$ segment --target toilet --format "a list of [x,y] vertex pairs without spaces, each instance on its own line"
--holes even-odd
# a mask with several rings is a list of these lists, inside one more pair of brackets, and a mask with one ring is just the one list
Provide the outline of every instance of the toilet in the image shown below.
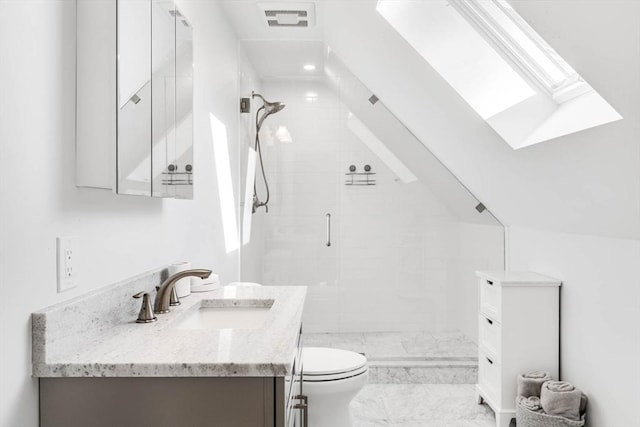
[[308,409],[309,425],[313,427],[351,427],[351,417],[349,407],[351,401],[360,390],[367,383],[368,375],[367,359],[364,355],[350,351],[332,348],[312,347],[302,347],[302,364],[303,376],[302,393],[308,397]]
[[[333,348],[315,347],[302,347],[302,354],[302,394],[308,397],[308,409],[309,427],[352,427],[349,405],[351,401],[367,382],[368,378],[368,368],[366,356],[352,351]],[[260,284],[252,282],[231,282],[228,286],[261,286]]]

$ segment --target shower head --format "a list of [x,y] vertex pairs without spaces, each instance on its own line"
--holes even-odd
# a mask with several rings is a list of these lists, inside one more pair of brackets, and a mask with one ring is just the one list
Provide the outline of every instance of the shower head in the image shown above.
[[274,114],[282,110],[285,106],[285,104],[281,102],[272,102],[266,101],[264,97],[258,93],[252,92],[252,98],[259,97],[263,102],[263,106],[260,108],[265,110],[258,122],[257,127],[259,130],[261,126],[266,117],[272,114]]

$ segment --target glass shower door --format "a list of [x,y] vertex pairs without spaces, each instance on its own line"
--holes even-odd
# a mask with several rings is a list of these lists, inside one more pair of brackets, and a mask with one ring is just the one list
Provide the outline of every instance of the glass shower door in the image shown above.
[[[270,192],[269,212],[260,209],[253,215],[252,240],[256,238],[262,242],[262,255],[259,281],[266,285],[308,285],[308,296],[305,308],[305,331],[320,325],[339,325],[339,306],[335,303],[338,292],[338,257],[339,245],[334,244],[340,237],[335,233],[340,229],[338,184],[339,134],[330,132],[339,116],[340,103],[335,96],[329,96],[328,89],[323,83],[310,81],[290,81],[286,82],[263,82],[261,90],[267,100],[285,102],[285,109],[267,118],[260,131],[264,165]],[[265,193],[258,178],[258,193]],[[253,262],[245,258],[245,264]]]
[[[362,338],[361,334],[460,331],[473,339],[478,323],[469,313],[475,312],[477,286],[474,270],[503,269],[503,228],[487,210],[477,210],[479,202],[393,114],[322,42],[306,42],[304,48],[291,48],[292,52],[325,52],[316,77],[262,78],[249,89],[259,91],[269,101],[283,102],[287,106],[280,112],[267,117],[261,130],[263,158],[271,195],[268,214],[262,208],[252,215],[251,242],[242,247],[242,279],[267,285],[308,285],[303,322],[306,332],[359,333],[360,338],[348,333],[348,345]],[[278,57],[288,50],[287,42],[245,42],[249,53]],[[405,355],[407,349],[398,342],[384,351]],[[241,118],[249,130],[255,116]],[[251,145],[254,132],[247,131],[244,142]],[[263,195],[265,190],[259,183],[258,190]]]

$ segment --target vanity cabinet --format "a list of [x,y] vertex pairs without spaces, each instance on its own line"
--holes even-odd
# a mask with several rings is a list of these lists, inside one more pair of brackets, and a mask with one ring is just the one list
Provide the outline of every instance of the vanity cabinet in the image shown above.
[[119,194],[193,199],[193,48],[191,23],[173,0],[76,0],[76,58],[76,182],[78,186],[111,189]]
[[532,272],[477,271],[480,298],[478,318],[479,323],[478,354],[479,370],[477,389],[479,403],[486,402],[495,412],[497,427],[508,427],[512,418],[515,418],[515,402],[517,390],[517,375],[538,370],[548,371],[554,379],[559,377],[559,292],[561,281]]
[[268,377],[112,377],[98,378],[74,377],[40,378],[40,427],[47,427],[134,427],[142,426],[165,427],[187,426],[192,427],[248,427],[304,427],[305,409],[300,398],[302,372],[301,349],[301,334],[299,334],[295,353],[292,357],[290,374],[286,376]]

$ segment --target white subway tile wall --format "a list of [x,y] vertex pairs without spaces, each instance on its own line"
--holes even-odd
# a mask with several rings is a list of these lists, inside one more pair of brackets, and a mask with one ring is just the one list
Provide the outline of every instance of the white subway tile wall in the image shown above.
[[[261,282],[266,285],[308,285],[309,289],[305,310],[304,324],[306,332],[355,332],[474,329],[473,325],[464,328],[459,324],[461,275],[453,270],[462,266],[460,240],[469,236],[461,232],[461,224],[433,194],[427,185],[418,181],[405,184],[346,126],[350,111],[332,88],[319,81],[263,81],[261,89],[267,99],[285,102],[287,108],[265,120],[261,133],[265,168],[271,191],[269,213],[264,216],[262,275]],[[501,268],[501,237],[493,239],[491,250],[485,250],[483,240],[472,244],[480,247],[465,266],[470,280],[474,283],[473,270],[490,266]],[[352,163],[362,173],[366,164],[371,165],[376,186],[349,186],[344,184],[349,167]],[[286,126],[293,142],[280,142],[274,135],[279,126]],[[331,246],[327,246],[326,213],[331,213]],[[502,227],[491,227],[500,237]],[[394,141],[382,141],[391,147]]]

